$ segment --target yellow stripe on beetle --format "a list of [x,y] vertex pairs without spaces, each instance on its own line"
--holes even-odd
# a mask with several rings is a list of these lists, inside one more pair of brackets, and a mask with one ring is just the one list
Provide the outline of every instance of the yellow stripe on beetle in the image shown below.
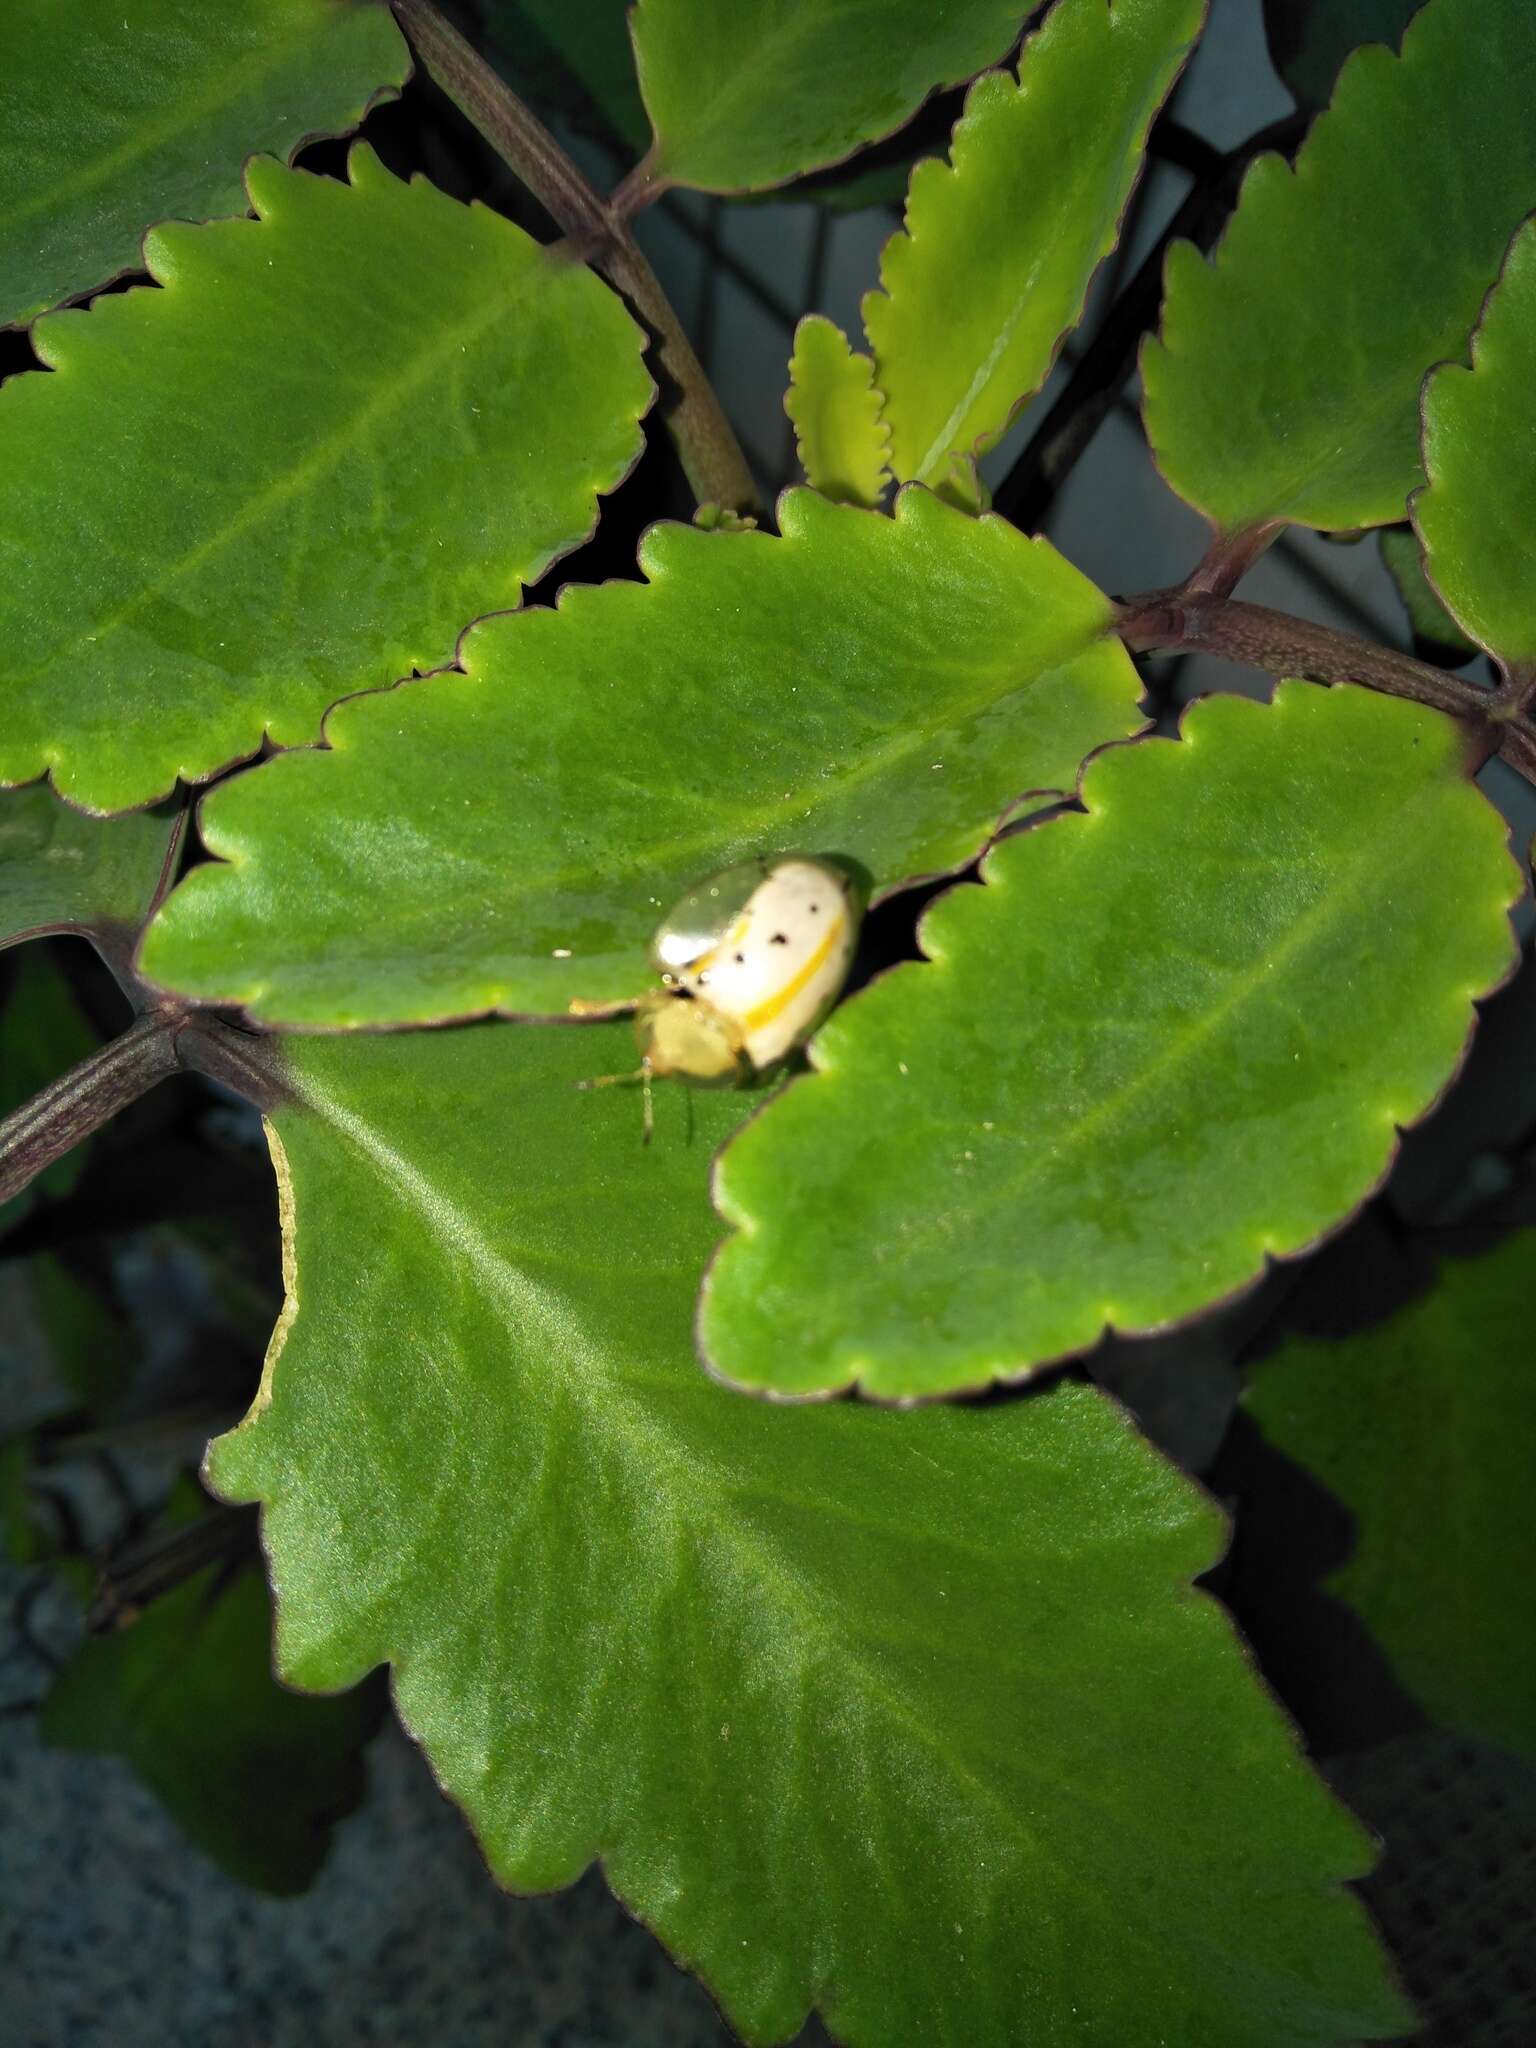
[[708,1087],[743,1081],[784,1058],[810,1036],[841,993],[855,949],[861,906],[849,877],[828,863],[800,855],[782,855],[739,864],[701,882],[676,905],[656,934],[651,953],[665,984],[640,1000],[634,1021],[642,1065],[636,1074],[603,1079],[641,1079],[647,1090],[646,1130],[649,1134],[649,1084],[653,1077],[674,1076]]

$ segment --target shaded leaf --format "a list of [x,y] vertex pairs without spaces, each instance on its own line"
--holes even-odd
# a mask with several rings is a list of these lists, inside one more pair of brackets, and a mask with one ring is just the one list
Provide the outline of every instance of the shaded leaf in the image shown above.
[[1536,221],[1517,234],[1472,340],[1470,369],[1454,362],[1441,366],[1426,384],[1423,406],[1424,459],[1430,481],[1413,502],[1413,519],[1425,546],[1428,573],[1443,599],[1474,640],[1513,668],[1536,666],[1536,312]]
[[127,935],[139,928],[178,844],[185,813],[178,809],[105,821],[84,815],[57,799],[47,787],[40,786],[0,793],[0,947],[47,933]]
[[[99,1039],[86,1020],[62,972],[45,947],[29,946],[21,953],[0,1007],[0,1119],[8,1115],[98,1047]],[[10,1225],[32,1201],[35,1191],[58,1197],[68,1193],[79,1177],[86,1155],[79,1146],[50,1163],[20,1195],[0,1205],[0,1230]]]
[[124,1629],[84,1642],[60,1672],[41,1708],[44,1739],[60,1748],[121,1756],[150,1788],[194,1844],[238,1881],[282,1896],[304,1891],[326,1857],[332,1825],[359,1804],[365,1787],[361,1750],[379,1724],[381,1701],[373,1689],[325,1699],[305,1698],[277,1684],[271,1673],[271,1606],[259,1571],[249,1568],[223,1586],[214,1568],[159,1597]]
[[880,1397],[906,1398],[969,1389],[1090,1347],[1105,1329],[1150,1332],[1251,1284],[1270,1258],[1299,1252],[1351,1210],[1385,1172],[1399,1127],[1422,1116],[1454,1073],[1472,1025],[1471,1000],[1507,973],[1515,953],[1507,909],[1521,891],[1503,821],[1465,776],[1463,733],[1440,713],[1354,689],[1289,683],[1270,706],[1218,696],[1186,713],[1182,737],[1108,750],[1088,768],[1082,814],[1066,813],[992,849],[982,888],[957,888],[925,914],[919,938],[932,963],[899,967],[836,1012],[811,1045],[816,1073],[793,1083],[732,1145],[717,1171],[717,1205],[739,1232],[718,1255],[701,1299],[701,1340],[714,1370],[741,1385],[803,1396],[857,1384]]
[[1083,756],[1140,725],[1136,673],[1109,627],[1109,602],[1044,542],[1028,540],[1001,521],[967,521],[921,490],[903,495],[893,520],[799,491],[780,501],[782,536],[659,525],[645,535],[639,560],[650,582],[566,588],[557,608],[481,621],[460,647],[465,670],[340,706],[326,725],[334,751],[287,755],[214,793],[202,811],[206,842],[230,864],[191,875],[147,936],[142,964],[157,981],[304,1026],[404,1022],[483,1012],[560,1013],[576,998],[622,1003],[652,983],[646,951],[660,914],[702,877],[736,859],[785,847],[852,858],[882,887],[969,861],[1023,790],[1072,787]]
[[1536,1434],[1536,1379],[1530,1370],[1536,1315],[1536,1233],[1527,1229],[1481,1257],[1444,1263],[1434,1286],[1382,1325],[1338,1340],[1292,1336],[1256,1371],[1246,1405],[1270,1442],[1328,1487],[1350,1512],[1357,1533],[1352,1553],[1325,1586],[1359,1615],[1433,1719],[1528,1753],[1536,1752],[1536,1666],[1520,1621],[1536,1571],[1536,1513],[1529,1479],[1530,1445]]
[[714,0],[638,0],[631,19],[641,90],[657,137],[650,170],[665,181],[718,192],[766,188],[848,156],[855,148],[902,126],[932,90],[961,81],[999,59],[1013,43],[1029,10],[1025,0],[968,0],[964,6],[934,7],[929,0],[736,0],[725,10]]
[[1141,166],[1146,131],[1202,25],[1203,0],[1058,0],[1042,28],[1024,45],[1018,76],[995,72],[976,81],[953,137],[949,163],[929,158],[913,171],[903,230],[889,240],[881,257],[881,289],[865,296],[863,310],[891,434],[891,464],[898,479],[932,480],[944,472],[952,451],[978,455],[997,443],[1018,410],[1043,384],[1065,335],[1080,319],[1091,278],[1118,238],[1120,218]]
[[709,1152],[742,1115],[736,1097],[662,1090],[656,1144],[641,1149],[632,1097],[573,1094],[573,1081],[622,1057],[622,1027],[487,1026],[447,1033],[294,1043],[276,1154],[289,1224],[289,1305],[258,1406],[211,1454],[220,1490],[264,1502],[285,1676],[329,1688],[392,1658],[399,1709],[503,1881],[527,1889],[569,1884],[599,1855],[611,1886],[712,1989],[750,2042],[785,2040],[815,2001],[850,2048],[900,2042],[1198,2041],[1211,2047],[1380,2037],[1406,2024],[1355,1904],[1334,1887],[1369,1861],[1366,1843],[1309,1772],[1214,1604],[1188,1587],[1222,1546],[1218,1515],[1094,1390],[1067,1384],[1028,1404],[903,1416],[849,1403],[794,1409],[740,1400],[699,1373],[688,1332],[696,1274],[715,1231],[704,1188]]
[[247,207],[240,166],[256,150],[288,158],[306,140],[347,131],[410,75],[410,55],[386,7],[347,0],[96,0],[8,0],[0,15],[0,74],[6,84],[6,120],[0,128],[0,324],[19,322],[140,264],[140,238],[153,221],[243,213]]
[[795,427],[798,456],[807,479],[818,492],[831,500],[875,507],[890,479],[887,464],[889,433],[881,418],[882,396],[874,387],[872,358],[852,352],[846,336],[833,322],[817,314],[803,317],[796,330],[784,407]]
[[639,157],[650,143],[650,124],[639,91],[628,23],[631,0],[491,0],[481,9],[499,68],[523,95],[541,107],[563,113],[581,128],[594,130],[613,147]]
[[1379,543],[1382,559],[1401,597],[1416,643],[1425,643],[1463,660],[1477,652],[1475,643],[1467,638],[1443,604],[1425,574],[1423,554],[1418,535],[1407,524],[1379,528]]
[[1426,0],[1263,0],[1263,18],[1270,52],[1275,68],[1302,108],[1317,109],[1328,104],[1341,66],[1355,48],[1376,41],[1397,50],[1409,21],[1422,7]]
[[1407,497],[1419,481],[1419,392],[1424,374],[1436,361],[1459,354],[1516,226],[1536,205],[1536,126],[1528,116],[1536,79],[1536,11],[1523,0],[1431,0],[1406,33],[1401,59],[1373,44],[1348,60],[1329,111],[1317,119],[1292,169],[1277,155],[1258,159],[1213,261],[1181,241],[1170,250],[1161,336],[1142,352],[1147,426],[1160,467],[1177,491],[1229,533],[1280,520],[1333,530],[1402,520]]
[[50,766],[60,791],[99,811],[138,805],[256,750],[264,733],[283,746],[314,739],[324,708],[343,695],[449,659],[456,631],[476,613],[517,602],[521,587],[592,529],[598,492],[613,487],[634,460],[652,387],[640,359],[643,336],[614,296],[585,268],[556,260],[504,218],[451,200],[424,181],[398,182],[362,144],[352,150],[350,185],[255,160],[247,176],[260,220],[156,228],[145,256],[164,289],[130,291],[38,322],[35,345],[56,374],[15,376],[0,392],[0,462],[10,482],[0,521],[0,684],[7,696],[0,778],[25,781]]

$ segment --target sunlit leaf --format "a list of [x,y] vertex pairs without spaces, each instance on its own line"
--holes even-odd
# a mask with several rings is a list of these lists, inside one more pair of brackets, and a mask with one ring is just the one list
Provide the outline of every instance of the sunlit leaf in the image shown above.
[[1503,821],[1465,776],[1463,733],[1440,713],[1359,690],[1288,683],[1271,706],[1217,696],[1187,713],[1182,738],[1111,749],[1088,767],[1084,814],[1063,814],[993,848],[981,887],[959,887],[927,912],[919,933],[931,963],[902,966],[844,1005],[812,1043],[813,1074],[793,1082],[732,1145],[717,1171],[718,1206],[736,1229],[707,1278],[699,1327],[712,1368],[736,1384],[803,1396],[853,1385],[896,1399],[973,1388],[1091,1346],[1104,1329],[1152,1331],[1229,1296],[1339,1222],[1384,1174],[1399,1127],[1423,1115],[1454,1072],[1472,1025],[1471,999],[1499,981],[1514,959],[1508,908],[1522,887]]
[[1431,0],[1408,30],[1400,59],[1378,44],[1356,52],[1291,168],[1278,156],[1261,157],[1246,178],[1239,207],[1212,261],[1182,242],[1170,251],[1162,335],[1142,352],[1147,424],[1160,466],[1176,490],[1228,533],[1283,520],[1333,530],[1399,521],[1420,475],[1418,402],[1424,373],[1438,360],[1459,356],[1515,227],[1536,205],[1536,126],[1529,113],[1536,82],[1536,10],[1525,0]]
[[178,840],[183,816],[179,810],[107,820],[86,816],[55,798],[48,788],[39,786],[0,793],[0,947],[47,932],[67,932],[126,937],[140,926]]
[[811,315],[800,320],[789,366],[790,384],[784,406],[795,428],[799,460],[809,482],[824,496],[836,501],[875,507],[890,479],[887,467],[889,433],[881,418],[881,394],[874,388],[872,359],[852,351],[844,333],[823,316]]
[[1420,539],[1409,525],[1392,525],[1378,530],[1380,554],[1401,598],[1416,642],[1425,642],[1463,661],[1476,652],[1476,646],[1461,630],[1426,577]]
[[212,1568],[152,1602],[139,1616],[113,1634],[85,1641],[56,1677],[40,1713],[42,1733],[56,1747],[121,1756],[143,1779],[193,1843],[241,1883],[282,1895],[305,1890],[326,1856],[333,1824],[360,1803],[364,1787],[361,1749],[378,1725],[380,1702],[372,1690],[329,1699],[305,1698],[276,1683],[271,1672],[271,1607],[259,1570],[247,1569],[226,1585]]
[[264,733],[283,746],[311,741],[335,698],[450,659],[457,631],[477,613],[516,603],[522,585],[592,529],[598,492],[612,487],[634,460],[652,384],[640,360],[642,335],[616,298],[586,268],[554,258],[501,216],[454,202],[424,181],[401,183],[358,145],[347,184],[255,160],[247,175],[260,220],[156,228],[145,253],[164,290],[141,289],[40,320],[35,345],[56,374],[14,376],[0,392],[0,463],[8,482],[0,519],[0,779],[26,781],[50,766],[61,791],[98,811],[141,804],[257,749]]
[[651,984],[647,948],[659,916],[696,881],[735,859],[788,847],[855,859],[880,888],[966,863],[1024,790],[1071,788],[1087,752],[1138,727],[1138,683],[1101,594],[1051,549],[997,520],[972,522],[918,489],[901,498],[894,520],[797,491],[780,501],[782,536],[659,525],[644,537],[640,562],[650,582],[566,588],[558,607],[483,621],[461,646],[464,670],[340,706],[326,726],[334,751],[286,755],[214,793],[201,813],[207,844],[231,865],[199,869],[174,896],[145,943],[144,970],[187,993],[242,1002],[265,1018],[322,1026],[423,1020],[488,1011],[562,1013],[573,999],[622,1002]]
[[244,213],[241,165],[256,150],[286,157],[316,135],[346,132],[379,99],[392,97],[411,69],[406,47],[386,7],[351,0],[7,0],[0,12],[0,76],[6,83],[0,137],[0,324],[20,321],[139,265],[141,236],[155,221]]
[[995,445],[1022,404],[1041,387],[1065,335],[1079,320],[1092,274],[1117,239],[1121,215],[1141,165],[1146,131],[1202,23],[1204,0],[1060,0],[1025,47],[1017,80],[1008,72],[991,73],[972,86],[947,162],[927,158],[913,172],[903,231],[890,239],[881,258],[881,290],[866,295],[863,310],[891,434],[891,462],[897,478],[931,481],[944,474],[952,451],[977,454]]
[[1271,1443],[1306,1469],[1341,1500],[1356,1533],[1353,1548],[1325,1588],[1356,1611],[1407,1686],[1435,1719],[1509,1747],[1536,1754],[1536,1667],[1521,1620],[1536,1573],[1536,1499],[1530,1486],[1530,1449],[1536,1437],[1536,1377],[1532,1371],[1532,1334],[1536,1329],[1536,1232],[1525,1229],[1482,1256],[1443,1263],[1436,1284],[1382,1325],[1336,1341],[1292,1336],[1256,1370],[1246,1406]]
[[844,158],[858,146],[900,128],[932,90],[962,81],[1002,57],[1018,34],[1028,10],[1026,0],[965,0],[965,4],[936,6],[929,0],[730,0],[638,0],[631,17],[641,88],[657,139],[650,169],[661,179],[712,191],[763,189]]
[[1536,666],[1536,228],[1533,221],[1517,235],[1472,341],[1471,368],[1446,363],[1430,378],[1423,397],[1424,455],[1430,483],[1414,499],[1413,518],[1426,549],[1428,572],[1444,601],[1472,637],[1512,668]]
[[663,1092],[656,1143],[640,1147],[634,1098],[574,1093],[575,1079],[624,1057],[622,1027],[496,1026],[291,1046],[292,1101],[277,1113],[291,1289],[280,1343],[252,1418],[213,1448],[212,1474],[222,1492],[264,1500],[283,1676],[308,1687],[345,1685],[388,1657],[400,1711],[504,1882],[532,1890],[570,1883],[599,1855],[612,1888],[715,1993],[749,2042],[787,2040],[813,2001],[848,2045],[1178,2040],[1215,2048],[1379,2038],[1406,2026],[1356,1905],[1336,1885],[1370,1860],[1363,1838],[1312,1777],[1213,1602],[1188,1588],[1222,1547],[1220,1519],[1096,1391],[1067,1384],[1028,1404],[903,1416],[849,1403],[796,1409],[740,1399],[699,1372],[689,1334],[696,1273],[716,1233],[705,1190],[709,1154],[743,1112],[732,1096]]

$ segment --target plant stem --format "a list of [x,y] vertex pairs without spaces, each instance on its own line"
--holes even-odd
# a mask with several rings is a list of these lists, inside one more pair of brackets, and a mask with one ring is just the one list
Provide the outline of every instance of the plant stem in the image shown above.
[[1179,590],[1151,593],[1129,600],[1119,613],[1118,632],[1128,648],[1136,652],[1174,649],[1210,653],[1276,675],[1297,675],[1324,682],[1352,682],[1422,703],[1461,718],[1486,723],[1493,708],[1493,693],[1415,659],[1347,633],[1242,600]]
[[177,1070],[175,1019],[163,1013],[139,1017],[125,1032],[0,1121],[0,1204],[11,1199],[41,1172],[120,1111]]
[[220,1082],[267,1112],[284,1093],[271,1040],[236,1029],[211,1015],[164,1005],[143,1011],[125,1031],[0,1121],[0,1204],[10,1200],[52,1164],[126,1107],[174,1073],[195,1071]]
[[664,386],[665,422],[697,499],[745,512],[759,501],[756,485],[720,403],[650,265],[636,244],[624,215],[591,185],[554,137],[429,0],[392,0],[394,12],[426,71],[543,205],[579,256],[603,272],[654,335]]

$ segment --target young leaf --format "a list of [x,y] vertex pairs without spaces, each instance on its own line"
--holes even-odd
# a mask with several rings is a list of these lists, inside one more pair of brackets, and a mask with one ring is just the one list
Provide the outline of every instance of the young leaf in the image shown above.
[[881,290],[866,295],[863,310],[891,434],[891,460],[897,478],[930,481],[943,474],[952,451],[976,455],[993,446],[1048,374],[1062,340],[1080,318],[1092,274],[1115,244],[1124,207],[1141,165],[1146,131],[1201,27],[1203,0],[1059,0],[1044,25],[1024,46],[1017,83],[1006,71],[988,74],[973,85],[953,138],[950,163],[929,157],[915,167],[902,231],[890,239],[881,258]]
[[874,508],[890,479],[887,464],[889,433],[881,418],[882,396],[874,387],[872,358],[854,354],[843,331],[820,315],[808,315],[799,322],[789,367],[790,383],[784,406],[795,428],[799,459],[809,483],[826,498]]
[[1454,1072],[1472,1025],[1471,999],[1500,981],[1515,957],[1507,910],[1522,889],[1502,820],[1465,776],[1463,733],[1440,713],[1361,690],[1284,683],[1272,706],[1218,696],[1187,712],[1182,737],[1109,750],[1088,768],[1083,814],[1065,814],[993,848],[983,888],[959,887],[927,912],[920,934],[931,963],[900,966],[836,1012],[812,1045],[815,1073],[794,1083],[731,1145],[717,1172],[717,1206],[739,1232],[720,1252],[701,1297],[701,1340],[713,1370],[737,1385],[800,1396],[853,1386],[895,1400],[971,1389],[1090,1347],[1106,1328],[1143,1333],[1184,1318],[1250,1284],[1269,1258],[1299,1252],[1351,1210],[1384,1173],[1400,1126],[1422,1117]]
[[1527,0],[1431,0],[1407,31],[1400,59],[1376,44],[1356,52],[1291,168],[1277,155],[1260,158],[1245,180],[1240,204],[1212,262],[1183,242],[1170,250],[1162,334],[1142,352],[1147,425],[1160,466],[1175,489],[1228,534],[1283,520],[1327,530],[1401,521],[1409,493],[1419,481],[1419,392],[1424,374],[1436,361],[1465,352],[1465,339],[1517,223],[1536,206],[1536,125],[1528,116],[1536,79],[1536,11]]
[[1310,1472],[1341,1500],[1358,1532],[1354,1550],[1326,1587],[1356,1612],[1432,1718],[1506,1746],[1536,1755],[1536,1666],[1519,1623],[1536,1572],[1536,1509],[1530,1485],[1530,1445],[1536,1433],[1536,1381],[1531,1372],[1532,1331],[1536,1328],[1536,1231],[1524,1230],[1483,1256],[1443,1264],[1436,1284],[1383,1325],[1337,1341],[1292,1336],[1256,1373],[1246,1406],[1271,1443]]
[[0,682],[7,696],[0,779],[26,781],[50,765],[60,791],[99,811],[138,805],[255,750],[265,734],[283,746],[314,739],[323,710],[340,696],[446,660],[464,620],[518,600],[522,585],[592,530],[598,492],[614,487],[635,458],[652,385],[640,359],[643,336],[615,297],[583,266],[558,260],[497,214],[459,205],[422,180],[402,184],[361,144],[352,151],[350,185],[255,160],[247,176],[258,219],[155,229],[145,255],[163,290],[137,290],[39,321],[35,345],[56,374],[15,376],[0,391],[0,462],[9,482],[0,520]]
[[196,1845],[237,1881],[286,1896],[306,1889],[325,1858],[333,1824],[358,1805],[365,1787],[361,1750],[378,1726],[380,1701],[372,1689],[331,1699],[304,1698],[277,1684],[271,1672],[271,1607],[259,1570],[249,1569],[221,1588],[216,1567],[161,1596],[124,1629],[83,1643],[56,1678],[41,1710],[41,1733],[56,1747],[122,1756]]
[[1425,545],[1428,575],[1460,624],[1508,668],[1536,668],[1536,589],[1533,585],[1536,520],[1536,221],[1518,233],[1472,339],[1471,368],[1448,362],[1426,384],[1423,409],[1424,456],[1429,482],[1413,502],[1413,520]]
[[59,801],[47,787],[38,786],[0,793],[0,947],[55,931],[114,936],[126,941],[138,930],[180,839],[185,814],[180,809],[107,820],[88,817]]
[[921,490],[903,495],[892,520],[799,490],[780,501],[782,537],[661,525],[646,534],[639,561],[651,582],[566,588],[557,607],[482,621],[461,645],[465,674],[440,676],[338,707],[326,725],[334,751],[290,754],[215,792],[203,810],[204,838],[229,863],[192,875],[147,937],[144,970],[166,986],[241,1002],[263,1017],[322,1027],[422,1021],[482,1012],[561,1013],[573,999],[622,1003],[652,983],[646,951],[660,914],[700,878],[736,859],[786,846],[853,858],[882,887],[968,862],[1021,791],[1071,788],[1087,752],[1140,726],[1137,677],[1110,625],[1109,602],[1044,542],[1028,540],[1000,520],[970,521]]
[[638,0],[631,17],[641,90],[656,136],[649,169],[666,182],[719,192],[765,189],[846,157],[859,146],[901,127],[928,94],[993,64],[1012,46],[1028,10],[1026,0],[967,0],[963,6],[934,6],[931,0],[735,0],[725,9],[716,0]]
[[642,1149],[633,1096],[573,1093],[574,1081],[628,1057],[622,1027],[489,1026],[438,1034],[295,1042],[275,1151],[284,1190],[290,1299],[256,1409],[211,1455],[220,1491],[264,1503],[284,1677],[331,1689],[390,1659],[400,1711],[504,1882],[528,1890],[569,1884],[599,1855],[613,1889],[713,1991],[749,2042],[785,2041],[816,2002],[843,2043],[1175,2040],[1229,2048],[1387,2036],[1407,2025],[1356,1904],[1336,1887],[1368,1862],[1366,1842],[1311,1775],[1214,1604],[1188,1587],[1222,1547],[1217,1514],[1093,1389],[1066,1384],[1030,1403],[902,1416],[851,1403],[792,1408],[740,1400],[698,1372],[688,1330],[697,1271],[715,1232],[705,1190],[708,1155],[743,1113],[732,1096],[663,1090],[656,1143]]
[[5,81],[5,121],[0,127],[0,324],[18,323],[139,263],[142,232],[153,222],[245,212],[241,165],[256,150],[287,157],[316,135],[346,132],[380,99],[392,98],[411,70],[407,48],[387,9],[355,0],[77,0],[8,0],[0,13],[0,75]]
[[1423,642],[1443,651],[1461,662],[1477,652],[1475,643],[1466,636],[1446,608],[1425,574],[1423,552],[1418,535],[1409,525],[1392,525],[1377,530],[1381,557],[1403,603],[1416,643]]

